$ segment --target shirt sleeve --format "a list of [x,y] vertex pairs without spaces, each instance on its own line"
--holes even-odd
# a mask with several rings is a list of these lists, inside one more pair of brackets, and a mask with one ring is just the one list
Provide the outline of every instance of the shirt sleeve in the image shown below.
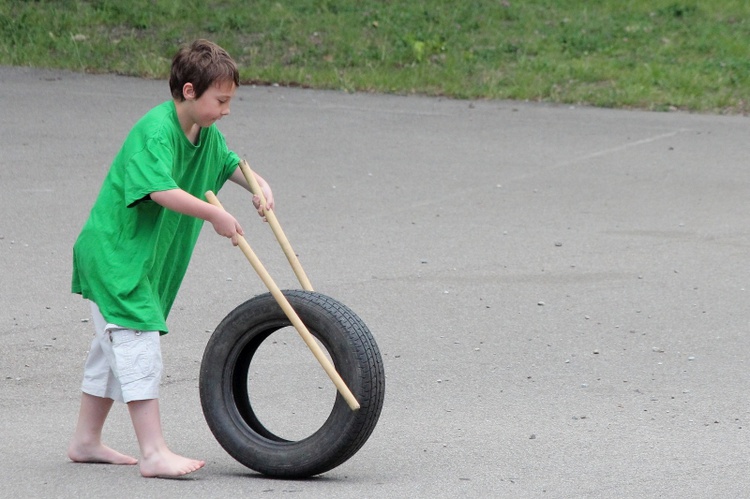
[[131,157],[126,165],[123,178],[123,187],[126,206],[131,207],[135,205],[153,192],[179,188],[172,175],[173,153],[169,147],[162,141],[155,139],[146,140],[145,147]]
[[216,138],[218,145],[220,157],[223,158],[222,170],[217,180],[214,190],[215,192],[219,192],[222,187],[229,179],[239,165],[240,157],[235,152],[230,150],[226,144],[225,138],[222,133],[215,128]]
[[234,152],[228,149],[226,157],[224,172],[224,182],[226,182],[232,175],[237,168],[239,164],[240,160],[239,156]]

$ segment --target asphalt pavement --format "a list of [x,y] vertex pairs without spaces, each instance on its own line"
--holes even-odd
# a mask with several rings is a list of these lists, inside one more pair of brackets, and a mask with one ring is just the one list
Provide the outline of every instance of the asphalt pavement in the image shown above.
[[[0,66],[0,258],[3,264],[0,282],[0,417],[1,497],[295,497],[299,498],[464,497],[746,497],[750,488],[750,346],[748,301],[750,241],[748,143],[748,117],[613,110],[502,101],[473,101],[245,86],[237,91],[230,116],[218,123],[230,145],[272,184],[279,219],[315,288],[347,304],[368,324],[382,352],[387,380],[385,403],[379,423],[363,448],[347,462],[320,477],[293,481],[266,478],[239,464],[217,444],[203,418],[197,388],[202,352],[214,328],[231,309],[265,289],[240,252],[205,226],[169,322],[171,331],[163,340],[165,371],[161,402],[166,439],[175,452],[208,461],[204,469],[182,480],[143,479],[135,467],[72,464],[65,451],[77,418],[80,378],[93,327],[85,301],[70,293],[71,249],[113,156],[133,123],[151,107],[169,98],[167,82]],[[248,194],[230,184],[218,196],[241,222],[252,246],[281,287],[299,287],[272,235],[253,212]],[[297,340],[291,336],[269,352],[261,374],[269,379],[269,393],[297,393],[285,349]],[[138,447],[124,406],[116,405],[104,431],[107,444],[135,455]],[[329,389],[325,379],[303,393],[310,405]],[[306,420],[304,404],[291,419]]]

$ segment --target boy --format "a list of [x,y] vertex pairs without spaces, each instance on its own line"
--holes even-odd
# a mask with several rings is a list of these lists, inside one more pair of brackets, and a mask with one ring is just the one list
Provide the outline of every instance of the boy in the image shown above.
[[[138,465],[144,477],[173,477],[187,474],[204,467],[204,461],[186,458],[171,452],[164,441],[159,413],[158,392],[162,366],[159,337],[167,333],[166,318],[177,293],[203,222],[210,222],[218,234],[232,239],[235,246],[244,231],[232,215],[201,200],[206,190],[217,192],[228,179],[250,190],[238,166],[239,157],[228,149],[214,122],[230,113],[229,104],[240,82],[236,64],[223,49],[206,40],[198,40],[178,52],[173,59],[169,83],[173,99],[153,108],[134,126],[114,160],[89,217],[74,246],[72,290],[90,301],[96,333],[84,369],[79,420],[67,452],[71,461]],[[101,444],[102,427],[115,400],[126,402],[140,447],[140,461]],[[261,217],[266,209],[273,209],[273,195],[267,182],[256,175],[267,201],[263,207],[256,195],[252,201]]]

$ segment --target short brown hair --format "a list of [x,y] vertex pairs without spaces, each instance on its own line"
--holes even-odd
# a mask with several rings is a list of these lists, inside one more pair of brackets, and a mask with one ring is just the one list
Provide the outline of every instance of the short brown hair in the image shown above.
[[203,39],[199,39],[181,48],[175,55],[172,62],[169,84],[172,96],[180,101],[184,101],[183,88],[186,83],[192,83],[197,99],[211,86],[217,82],[232,82],[239,87],[239,74],[236,64],[225,50],[213,42]]

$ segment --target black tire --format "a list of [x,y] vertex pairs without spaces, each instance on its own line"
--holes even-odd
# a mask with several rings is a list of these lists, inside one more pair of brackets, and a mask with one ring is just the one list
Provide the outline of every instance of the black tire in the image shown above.
[[380,352],[369,330],[362,320],[347,307],[334,299],[316,292],[295,290],[282,291],[304,324],[328,352],[335,367],[361,406],[358,411],[352,411],[338,392],[330,413],[324,424],[310,436],[297,441],[287,440],[268,430],[259,419],[248,395],[248,375],[251,361],[261,344],[275,332],[291,324],[271,294],[267,293],[248,300],[227,315],[213,333],[205,349],[200,372],[200,396],[204,415],[213,434],[223,448],[240,463],[265,475],[284,478],[305,478],[331,470],[351,457],[362,447],[373,431],[381,412],[384,398],[385,378]]

